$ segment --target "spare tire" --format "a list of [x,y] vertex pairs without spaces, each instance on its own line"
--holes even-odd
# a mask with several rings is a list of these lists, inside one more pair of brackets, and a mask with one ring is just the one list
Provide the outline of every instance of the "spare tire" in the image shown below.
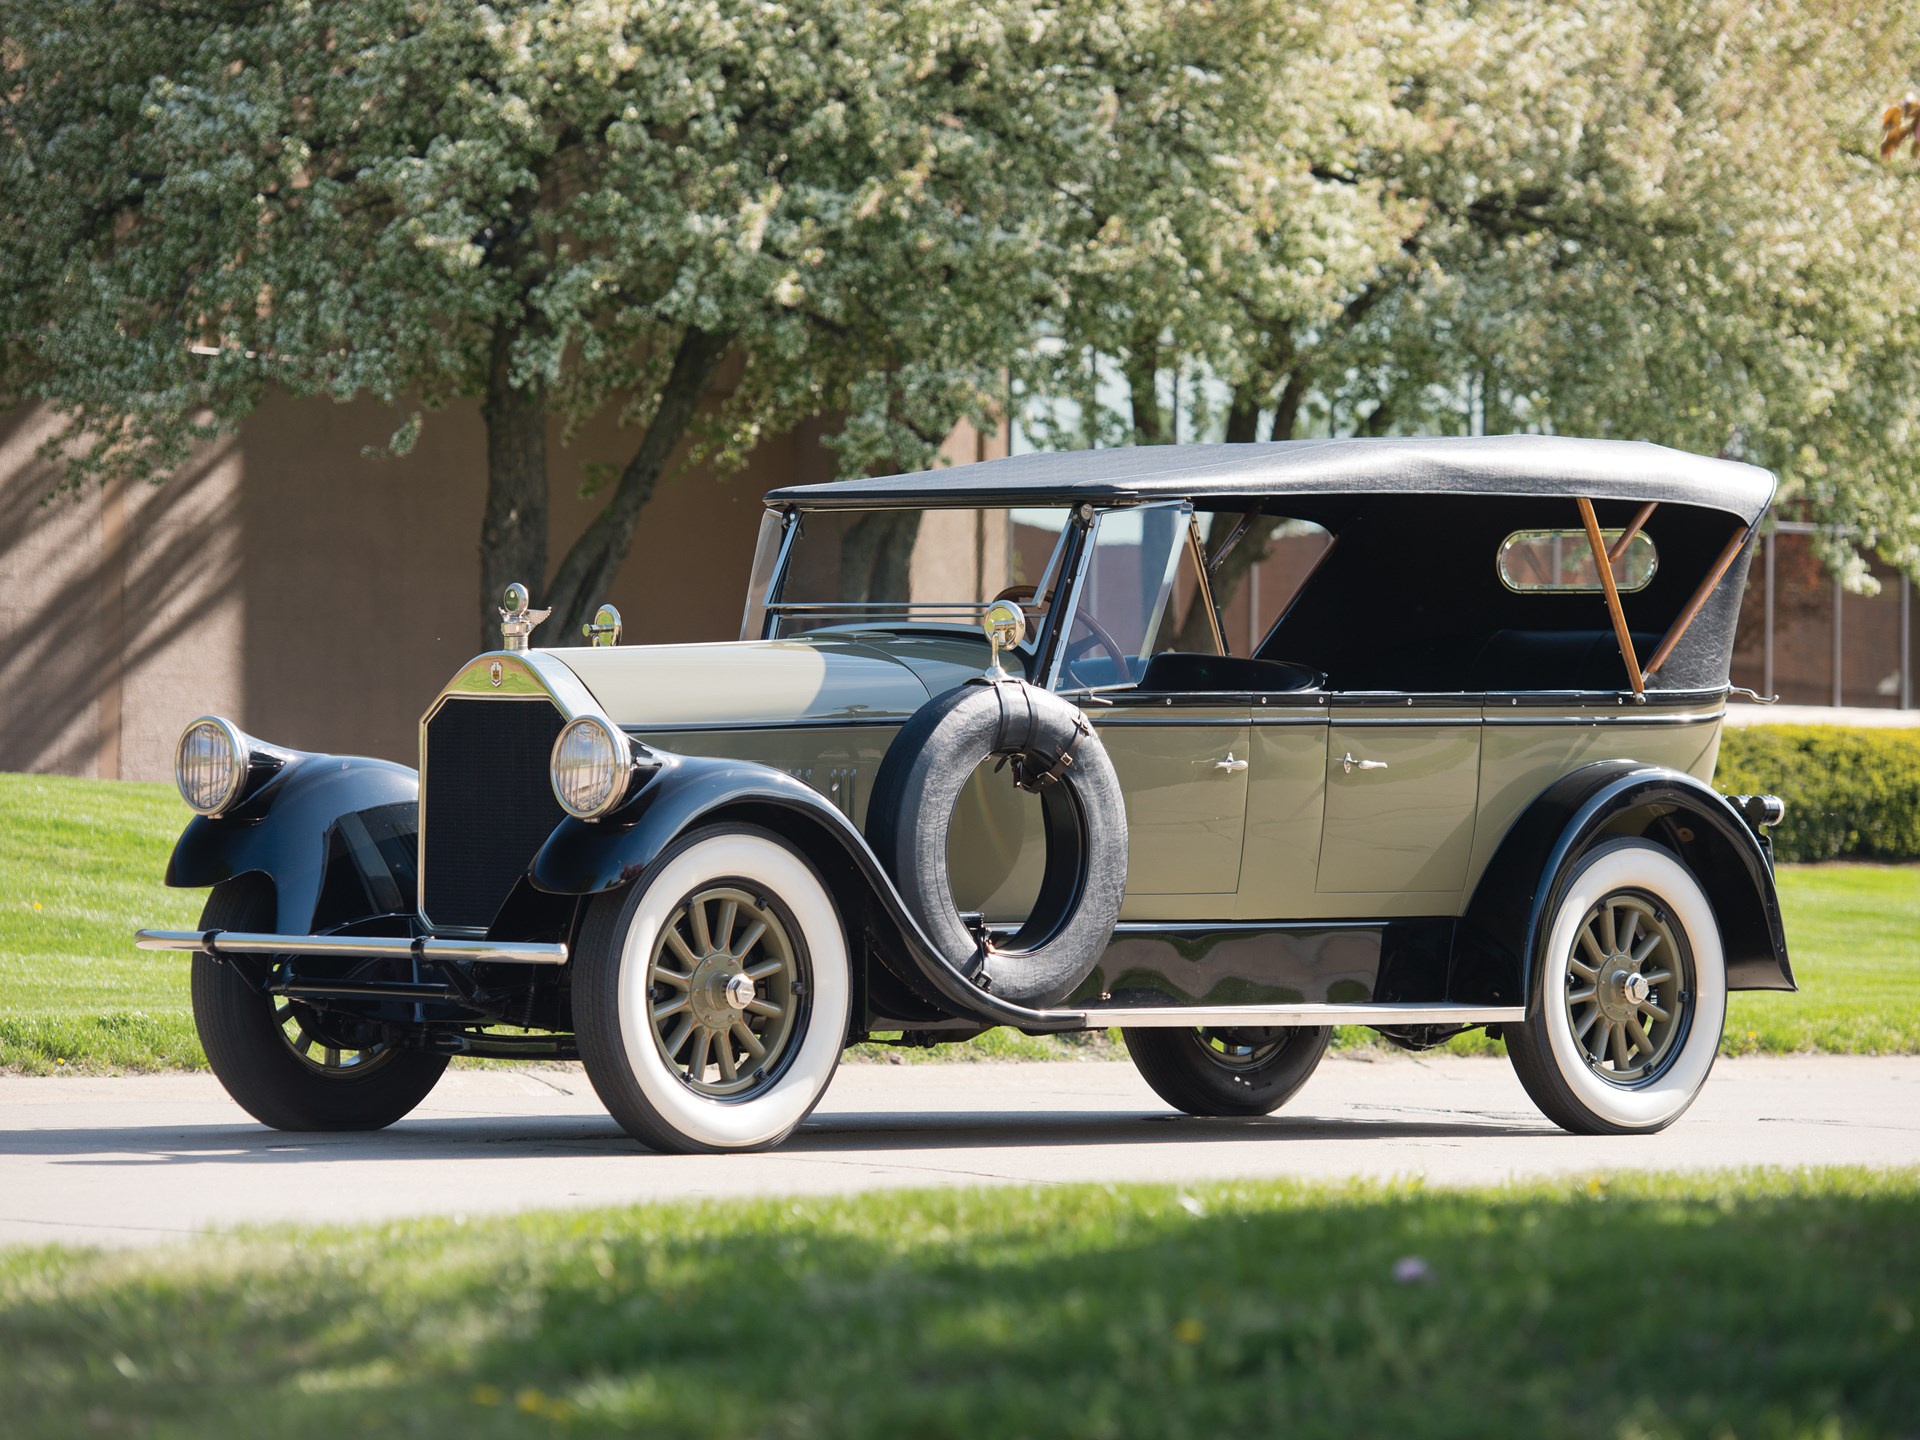
[[[912,716],[886,751],[870,796],[867,825],[869,843],[923,929],[952,966],[1000,999],[1031,1007],[1063,1000],[1091,972],[1106,948],[1119,915],[1127,877],[1127,831],[1123,797],[1109,756],[1080,709],[1045,690],[1011,679],[965,684],[928,702]],[[1003,943],[984,947],[958,913],[949,880],[948,839],[956,802],[981,762],[997,756],[1010,763],[1011,782],[1040,796],[1046,842],[1045,864],[1034,909],[1015,934]]]

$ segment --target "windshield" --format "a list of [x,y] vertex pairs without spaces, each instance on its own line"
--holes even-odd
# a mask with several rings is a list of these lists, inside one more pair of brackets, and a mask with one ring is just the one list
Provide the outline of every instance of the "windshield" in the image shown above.
[[984,606],[1001,596],[1021,602],[1034,622],[1048,609],[1070,510],[1066,507],[801,511],[795,518],[790,552],[770,606],[760,602],[776,579],[778,548],[786,538],[785,517],[769,516],[755,565],[754,588],[743,627],[743,638],[792,635],[826,629],[896,629],[909,624],[963,627],[978,635]]

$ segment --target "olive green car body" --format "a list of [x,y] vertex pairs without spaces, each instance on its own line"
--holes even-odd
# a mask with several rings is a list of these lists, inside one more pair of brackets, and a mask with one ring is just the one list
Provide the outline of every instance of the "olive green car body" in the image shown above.
[[[1128,921],[1340,919],[1459,914],[1511,824],[1553,781],[1593,761],[1627,758],[1711,781],[1727,701],[1694,697],[1624,706],[1616,696],[1535,706],[1487,702],[1343,703],[1339,694],[1244,696],[1174,707],[1164,696],[1114,693],[1088,712],[1121,777],[1128,804],[1129,878],[1122,918]],[[662,752],[753,761],[786,772],[817,788],[865,832],[867,789],[899,727],[926,701],[981,674],[984,646],[950,638],[829,635],[744,643],[553,650],[624,730]],[[1018,790],[978,776],[954,818],[955,890],[994,921],[1012,918],[1026,899],[1019,877],[1037,873],[1042,840],[1037,815]],[[475,662],[455,688],[486,687],[486,666]],[[1230,754],[1248,759],[1246,770],[1216,771],[1210,762]],[[1386,763],[1386,770],[1341,767],[1348,753]]]
[[[593,897],[642,883],[680,835],[723,821],[772,831],[818,867],[846,928],[858,996],[847,1040],[882,1032],[929,1044],[1004,1023],[1038,1031],[1129,1025],[1372,1026],[1411,1044],[1473,1025],[1512,1024],[1536,1009],[1546,925],[1579,858],[1624,837],[1659,845],[1696,875],[1724,937],[1729,988],[1793,988],[1765,830],[1778,802],[1719,797],[1710,786],[1729,697],[1728,668],[1747,560],[1774,487],[1765,471],[1646,446],[1537,436],[1193,447],[1021,457],[940,473],[774,491],[743,639],[728,643],[502,649],[465,664],[423,714],[420,770],[257,747],[230,812],[196,818],[174,854],[169,884],[210,886],[253,872],[275,882],[280,934],[249,936],[250,954],[278,956],[267,988],[294,995],[290,940],[330,938],[335,956],[406,958],[405,980],[308,963],[296,991],[453,1053],[569,1055],[572,1023],[566,961]],[[1001,1001],[935,948],[866,842],[873,781],[902,726],[995,662],[974,614],[785,628],[787,552],[813,515],[1052,505],[1064,517],[1027,643],[998,658],[1016,675],[1078,704],[1119,776],[1127,831],[1125,897],[1107,951],[1059,1005]],[[1255,517],[1304,517],[1330,536],[1327,552],[1254,653],[1218,682],[1154,684],[1155,664],[1076,679],[1069,640],[1091,593],[1085,575],[1103,525],[1152,508],[1187,527],[1203,574]],[[1047,845],[1034,799],[983,766],[950,818],[952,897],[987,943],[1031,908]],[[1535,594],[1494,575],[1502,546],[1543,526],[1580,532],[1656,536],[1661,566],[1628,595],[1596,583]],[[616,729],[633,753],[617,805],[591,819],[561,813],[545,765],[560,725],[588,714]],[[221,955],[219,937],[152,932],[141,943]],[[495,1038],[503,1024],[551,1036],[540,1044]]]

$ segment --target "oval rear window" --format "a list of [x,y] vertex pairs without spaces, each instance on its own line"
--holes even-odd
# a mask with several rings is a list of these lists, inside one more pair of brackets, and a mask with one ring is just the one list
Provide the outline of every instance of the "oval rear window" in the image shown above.
[[[1599,592],[1602,588],[1598,569],[1585,529],[1519,531],[1509,535],[1499,547],[1497,559],[1499,578],[1506,587],[1517,592]],[[1643,530],[1635,533],[1621,556],[1611,564],[1617,590],[1629,594],[1647,587],[1658,570],[1658,554],[1652,538]],[[1617,528],[1600,532],[1610,553],[1614,550],[1623,532]]]

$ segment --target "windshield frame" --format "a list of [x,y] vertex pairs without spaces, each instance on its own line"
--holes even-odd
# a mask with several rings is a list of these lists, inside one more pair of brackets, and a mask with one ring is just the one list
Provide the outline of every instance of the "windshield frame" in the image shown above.
[[[804,530],[806,507],[792,506],[766,513],[756,555],[768,545],[768,523],[778,517],[780,539],[763,595],[749,595],[741,639],[777,640],[858,630],[892,629],[905,625],[943,625],[976,633],[994,597],[973,601],[789,601],[782,599],[796,545]],[[1030,659],[1038,650],[1057,607],[1051,604],[1036,617],[1032,612],[1060,589],[1058,577],[1066,569],[1078,529],[1085,523],[1081,512],[1091,513],[1088,507],[1059,504],[1047,507],[1063,514],[1059,537],[1053,544],[1031,600],[1018,602],[1033,624],[1015,652]],[[846,623],[818,626],[788,634],[781,632],[781,618],[830,617],[840,617]],[[1005,507],[875,505],[872,510],[996,509]],[[830,515],[846,513],[842,507],[826,507],[818,513]]]
[[[1047,606],[1018,648],[1031,682],[1058,693],[1101,693],[1134,689],[1138,679],[1097,686],[1063,682],[1067,638],[1082,607],[1089,603],[1088,583],[1101,525],[1108,517],[1171,509],[1177,516],[1176,534],[1149,618],[1148,648],[1163,626],[1182,555],[1193,556],[1199,591],[1195,603],[1205,605],[1216,642],[1226,654],[1196,512],[1190,498],[1110,504],[1097,506],[1084,502],[1070,507],[1031,601],[1021,603],[1024,611],[1043,604]],[[856,625],[865,610],[876,614],[871,629],[918,623],[975,629],[970,620],[983,616],[991,601],[921,602],[786,602],[782,597],[806,508],[793,505],[767,514],[780,519],[779,547],[763,594],[748,596],[748,617],[759,616],[758,639],[770,640],[836,633],[840,627],[812,629],[782,636],[780,618],[840,614]],[[949,509],[953,506],[876,506],[872,509]],[[894,616],[890,624],[879,621],[880,614]]]
[[1044,687],[1055,692],[1092,695],[1137,689],[1138,676],[1108,684],[1065,683],[1068,641],[1074,620],[1090,602],[1087,591],[1101,526],[1112,517],[1170,510],[1176,517],[1175,538],[1168,551],[1164,572],[1157,581],[1155,596],[1143,629],[1142,654],[1131,657],[1145,663],[1166,623],[1173,587],[1183,557],[1193,558],[1198,592],[1194,603],[1205,605],[1213,637],[1225,653],[1203,548],[1198,543],[1197,514],[1190,499],[1174,499],[1092,507],[1084,504],[1077,513],[1080,532],[1076,549],[1069,559],[1072,570],[1067,603],[1057,607],[1063,622],[1050,629],[1037,672]]

